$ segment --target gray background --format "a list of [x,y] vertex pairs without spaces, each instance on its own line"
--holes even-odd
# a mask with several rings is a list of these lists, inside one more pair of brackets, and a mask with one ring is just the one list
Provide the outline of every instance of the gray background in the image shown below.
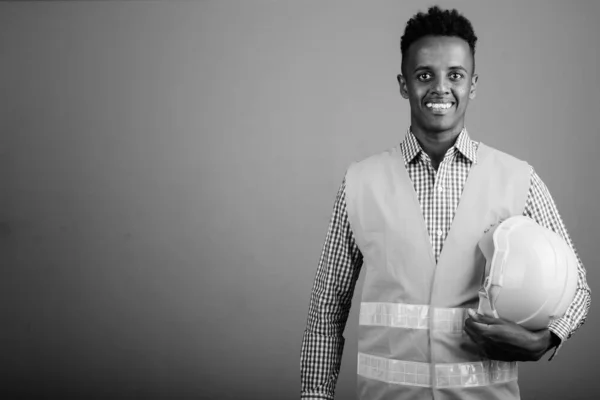
[[[410,16],[432,4],[418,1],[269,1],[0,3],[0,369],[2,398],[128,398],[295,399],[299,393],[299,354],[313,280],[336,193],[348,164],[392,146],[402,139],[409,124],[409,104],[400,97],[395,77],[400,65],[399,39]],[[479,91],[466,116],[471,136],[530,162],[548,185],[585,264],[592,290],[599,280],[597,247],[600,236],[598,163],[600,99],[598,1],[474,1],[439,1],[445,7],[458,7],[473,23],[479,39],[477,54]],[[587,324],[566,344],[555,361],[520,364],[523,399],[593,399],[599,394],[598,307],[592,307]],[[339,399],[354,398],[357,307],[353,308],[345,335],[347,344],[337,391]]]

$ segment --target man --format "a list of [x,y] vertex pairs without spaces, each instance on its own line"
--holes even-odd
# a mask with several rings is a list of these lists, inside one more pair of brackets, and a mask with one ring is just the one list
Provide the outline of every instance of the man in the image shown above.
[[584,322],[590,305],[590,292],[585,277],[585,270],[578,257],[578,285],[576,295],[565,316],[542,331],[531,332],[512,322],[474,314],[485,263],[477,244],[484,231],[502,219],[515,215],[524,215],[561,235],[573,249],[572,243],[548,190],[530,165],[509,155],[472,140],[465,128],[465,114],[469,101],[475,98],[478,77],[475,73],[475,46],[477,38],[469,21],[455,10],[447,11],[432,6],[427,14],[419,13],[409,20],[401,40],[402,74],[398,76],[401,96],[409,100],[412,125],[399,146],[350,166],[339,190],[314,284],[301,356],[302,399],[333,399],[344,343],[343,334],[356,282],[362,267],[366,267],[359,322],[358,375],[358,398],[366,399],[519,399],[516,361],[537,361],[549,350],[555,348],[554,353]]

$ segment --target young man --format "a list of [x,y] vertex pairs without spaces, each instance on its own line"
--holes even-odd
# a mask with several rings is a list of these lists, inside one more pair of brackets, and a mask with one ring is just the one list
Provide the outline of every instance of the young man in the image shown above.
[[344,343],[343,335],[356,282],[363,264],[366,268],[359,322],[358,377],[358,398],[362,400],[397,399],[519,399],[516,361],[537,361],[550,349],[557,348],[583,324],[589,308],[590,298],[583,265],[579,259],[577,293],[565,316],[542,331],[531,332],[511,322],[477,315],[467,311],[476,307],[485,262],[477,244],[486,228],[509,216],[524,215],[561,235],[572,248],[572,243],[546,186],[527,163],[472,140],[465,129],[465,113],[469,102],[476,95],[475,52],[476,37],[470,22],[455,10],[444,11],[432,6],[427,14],[419,13],[409,20],[401,41],[402,65],[398,79],[401,95],[410,102],[411,125],[404,139],[398,146],[354,164],[349,168],[338,193],[313,289],[301,356],[302,399],[333,399]]

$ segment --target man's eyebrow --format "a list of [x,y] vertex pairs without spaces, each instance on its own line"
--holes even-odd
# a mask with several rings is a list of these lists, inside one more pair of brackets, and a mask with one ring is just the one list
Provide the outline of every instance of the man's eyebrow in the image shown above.
[[414,70],[413,72],[417,72],[421,70],[428,70],[433,69],[429,66],[425,65],[418,65]]
[[453,66],[448,69],[452,70],[456,70],[459,69],[465,71],[463,72],[468,72],[463,66],[457,65],[458,66]]
[[[434,69],[430,66],[426,65],[418,65],[414,70],[413,72],[417,72],[423,70],[429,70]],[[453,66],[449,67],[449,70],[461,70],[465,72],[468,72],[466,68],[460,65],[455,65],[457,66]]]

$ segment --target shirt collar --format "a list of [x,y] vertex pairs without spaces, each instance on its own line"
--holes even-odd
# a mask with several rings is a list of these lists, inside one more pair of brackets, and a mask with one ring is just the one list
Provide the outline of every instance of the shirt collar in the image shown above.
[[[463,129],[458,136],[456,141],[453,147],[461,154],[474,164],[477,164],[477,143],[470,138],[466,128]],[[417,139],[409,128],[405,137],[400,145],[400,149],[403,155],[406,166],[413,161],[423,150]]]

